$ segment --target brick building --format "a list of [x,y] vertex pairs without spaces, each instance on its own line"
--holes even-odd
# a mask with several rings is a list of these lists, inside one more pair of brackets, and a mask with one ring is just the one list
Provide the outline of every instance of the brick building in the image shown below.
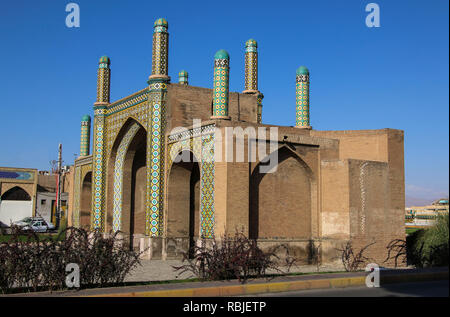
[[152,72],[145,87],[122,99],[110,103],[110,59],[105,56],[100,59],[97,78],[97,99],[94,104],[93,147],[90,155],[90,116],[83,116],[81,127],[81,156],[75,161],[72,197],[69,212],[73,225],[109,232],[119,230],[130,236],[134,246],[150,246],[148,258],[176,258],[200,238],[218,237],[241,229],[264,248],[286,243],[299,258],[309,261],[311,244],[321,245],[322,262],[335,261],[337,253],[336,249],[349,240],[357,247],[376,242],[367,253],[380,263],[386,256],[386,247],[392,239],[404,238],[404,166],[403,131],[391,129],[351,131],[319,131],[311,128],[309,112],[309,70],[302,65],[296,72],[296,105],[296,127],[262,124],[262,94],[258,89],[258,63],[257,42],[252,39],[245,43],[245,90],[241,93],[229,92],[229,54],[221,49],[214,57],[214,74],[213,89],[189,86],[187,71],[179,71],[179,83],[172,83],[168,75],[168,24],[163,18],[155,21],[153,37]]

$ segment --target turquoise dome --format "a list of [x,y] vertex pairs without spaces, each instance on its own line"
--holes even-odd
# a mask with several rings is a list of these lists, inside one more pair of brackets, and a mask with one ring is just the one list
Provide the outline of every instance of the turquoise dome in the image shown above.
[[164,26],[164,27],[168,28],[168,23],[164,18],[160,18],[156,20],[154,24],[154,27],[160,26]]
[[81,121],[86,122],[90,122],[91,121],[91,117],[88,115],[84,115],[81,120]]
[[218,51],[217,51],[215,55],[214,56],[215,59],[229,59],[229,55],[228,52],[222,49]]
[[99,61],[99,64],[105,63],[109,65],[110,63],[110,59],[106,56],[102,56]]
[[296,70],[296,74],[299,75],[309,75],[309,71],[305,66],[301,66]]
[[245,44],[247,46],[245,47],[252,46],[257,47],[257,43],[256,40],[252,39],[248,39],[250,40],[247,40]]

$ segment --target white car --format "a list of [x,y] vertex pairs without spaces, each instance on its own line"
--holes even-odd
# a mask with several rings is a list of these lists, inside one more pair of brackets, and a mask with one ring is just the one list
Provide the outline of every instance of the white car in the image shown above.
[[35,232],[46,232],[50,230],[54,230],[55,228],[56,227],[52,224],[47,223],[44,219],[39,219],[41,220],[36,220],[32,221],[29,225],[25,225],[22,229],[26,231],[27,230],[31,230]]

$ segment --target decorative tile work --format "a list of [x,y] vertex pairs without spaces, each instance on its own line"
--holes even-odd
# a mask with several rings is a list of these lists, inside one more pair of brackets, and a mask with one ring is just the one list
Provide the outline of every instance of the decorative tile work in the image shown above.
[[225,51],[221,50],[215,54],[214,69],[214,85],[213,89],[214,93],[213,98],[213,117],[228,117],[228,110],[229,88],[229,56]]
[[163,231],[163,195],[164,173],[164,152],[165,116],[165,99],[167,91],[168,75],[168,24],[165,19],[161,18],[156,20],[154,26],[152,52],[152,75],[149,79],[149,92],[148,99],[150,117],[147,121],[147,189],[146,212],[146,234],[155,237],[160,236]]
[[119,132],[128,119],[131,118],[140,123],[143,127],[147,127],[148,116],[149,110],[149,106],[146,98],[144,102],[131,106],[120,111],[107,116],[106,123],[108,127],[107,140],[107,154],[109,158],[111,151],[113,146]]
[[152,75],[168,75],[168,37],[169,35],[167,31],[168,29],[167,21],[163,19],[159,19],[155,21],[153,37],[152,60]]
[[111,76],[109,65],[109,59],[108,57],[108,62],[105,62],[105,56],[100,59],[97,77],[97,102],[108,103],[109,103],[110,99],[110,74]]
[[258,60],[257,45],[256,40],[250,39],[246,42],[245,49],[245,90],[253,90],[258,91]]
[[28,180],[30,181],[34,179],[34,173],[28,172],[17,171],[5,170],[0,170],[0,178],[9,179],[24,180]]
[[94,106],[94,143],[92,163],[93,165],[93,172],[92,179],[93,183],[92,196],[92,204],[91,229],[98,229],[103,232],[104,230],[105,202],[105,194],[106,158],[105,152],[106,146],[106,138],[107,128],[105,116],[110,99],[110,60],[107,56],[102,56],[99,61],[99,66],[97,76],[97,100]]
[[130,143],[136,134],[140,127],[138,123],[133,123],[129,128],[125,135],[122,139],[117,151],[114,168],[113,205],[113,231],[117,231],[121,230],[122,207],[123,193],[123,165],[126,154]]
[[168,176],[174,160],[181,151],[189,149],[199,161],[201,174],[200,201],[200,235],[205,238],[212,238],[214,235],[214,225],[215,221],[214,216],[215,212],[214,207],[214,180],[215,174],[214,151],[214,141],[215,125],[209,125],[169,135],[169,142],[167,151],[168,155],[168,162],[166,175]]
[[106,114],[109,116],[114,114],[118,112],[142,103],[148,100],[148,88],[146,88],[133,95],[129,97],[128,97],[111,104],[108,108]]
[[211,134],[207,135],[202,135],[201,140],[201,148],[202,152],[201,159],[201,186],[200,191],[201,195],[200,199],[201,209],[200,213],[201,229],[201,236],[205,238],[214,238],[214,232],[215,213],[214,206],[214,184],[215,174],[214,151],[214,138],[215,134]]
[[257,97],[257,123],[261,123],[262,121],[262,99],[264,98],[263,94],[259,93]]
[[106,158],[104,154],[105,152],[105,147],[104,136],[106,132],[105,119],[104,115],[96,115],[94,118],[94,127],[95,133],[94,137],[93,170],[93,193],[92,202],[93,210],[91,227],[94,229],[99,229],[104,232],[104,222],[105,192]]
[[296,127],[307,127],[310,125],[309,106],[309,75],[304,74],[296,76]]
[[151,118],[148,122],[147,145],[147,195],[146,218],[146,234],[155,237],[162,235],[163,230],[162,226],[163,222],[163,194],[164,174],[164,153],[165,115],[165,98],[167,90],[167,84],[165,79],[151,79],[149,83],[150,94],[149,101],[151,112]]
[[183,70],[178,73],[179,79],[179,84],[186,85],[188,85],[188,72],[184,70]]
[[90,149],[90,125],[91,125],[90,121],[82,121],[81,124],[81,128],[80,147],[80,156],[85,156],[89,155]]

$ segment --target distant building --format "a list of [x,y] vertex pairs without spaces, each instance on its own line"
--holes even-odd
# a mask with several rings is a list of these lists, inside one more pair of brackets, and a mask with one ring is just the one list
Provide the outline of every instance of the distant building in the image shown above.
[[24,218],[33,216],[33,212],[35,209],[38,179],[37,174],[38,173],[37,169],[15,168],[0,167],[0,222],[8,226],[13,222]]
[[405,208],[405,224],[407,228],[419,228],[434,225],[437,217],[440,214],[449,212],[449,202],[448,198],[443,198],[435,201],[430,205],[422,206],[417,206],[409,207]]

